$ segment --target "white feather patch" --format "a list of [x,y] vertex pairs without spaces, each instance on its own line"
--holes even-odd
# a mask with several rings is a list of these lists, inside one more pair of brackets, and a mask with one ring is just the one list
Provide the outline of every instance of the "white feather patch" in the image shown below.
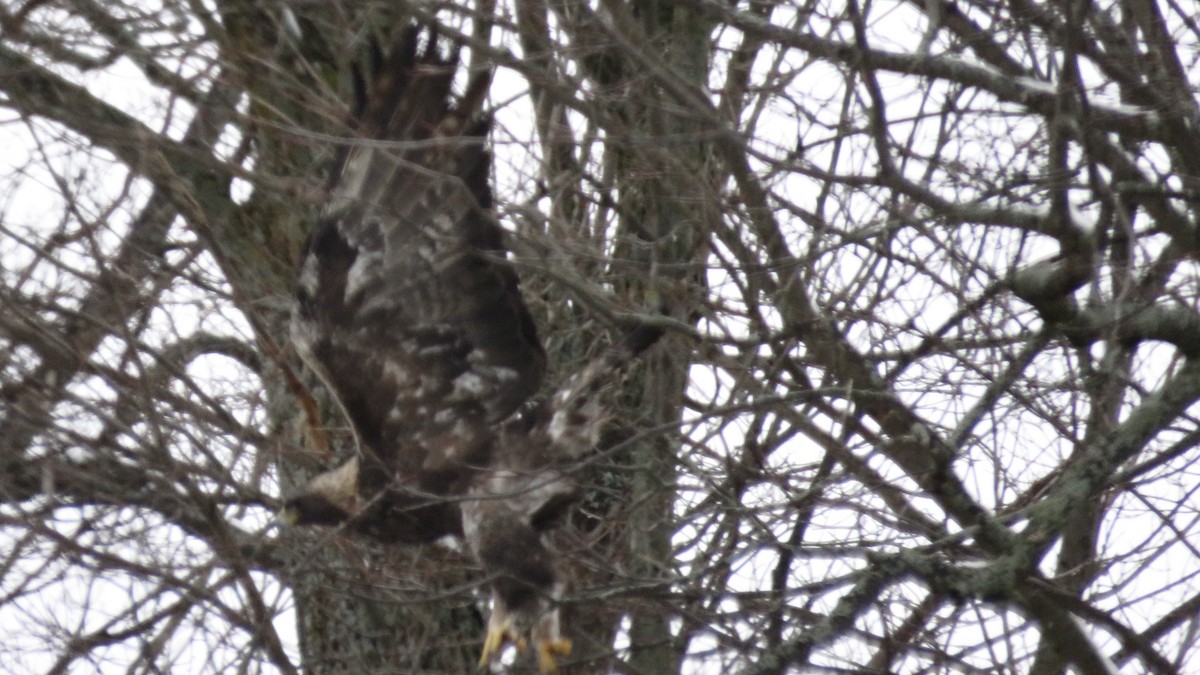
[[566,434],[568,430],[567,415],[560,410],[555,412],[549,425],[548,432],[552,441],[559,443]]
[[377,251],[360,251],[353,264],[347,272],[345,291],[345,299],[349,300],[360,292],[365,284],[373,280],[382,266],[382,254]]
[[403,386],[408,385],[411,379],[411,372],[404,368],[403,364],[399,363],[393,359],[389,359],[384,362],[382,374],[390,381],[398,385]]
[[311,297],[316,295],[319,283],[319,273],[320,261],[316,255],[311,254],[306,257],[302,266],[297,285]]
[[466,371],[460,375],[454,380],[453,387],[453,395],[457,398],[461,398],[469,395],[476,396],[484,392],[487,388],[487,383],[476,373],[472,371]]

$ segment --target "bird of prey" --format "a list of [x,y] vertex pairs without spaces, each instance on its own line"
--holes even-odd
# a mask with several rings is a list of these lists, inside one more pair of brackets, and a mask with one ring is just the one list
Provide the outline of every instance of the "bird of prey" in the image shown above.
[[482,111],[490,74],[476,73],[458,96],[452,91],[458,56],[441,54],[435,32],[412,27],[377,67],[354,119],[355,137],[347,148],[300,267],[291,333],[298,352],[331,390],[355,432],[357,451],[340,465],[317,476],[284,505],[283,519],[298,525],[331,525],[387,543],[423,544],[451,535],[463,539],[486,573],[494,601],[480,664],[485,665],[508,644],[533,644],[542,671],[555,671],[558,657],[570,654],[570,643],[560,632],[557,604],[563,584],[541,535],[571,501],[575,486],[562,468],[594,448],[603,415],[599,393],[627,361],[657,340],[659,330],[641,327],[565,382],[541,406],[527,403],[541,388],[547,360],[503,246],[501,230],[491,213],[490,156],[484,144],[491,120]]

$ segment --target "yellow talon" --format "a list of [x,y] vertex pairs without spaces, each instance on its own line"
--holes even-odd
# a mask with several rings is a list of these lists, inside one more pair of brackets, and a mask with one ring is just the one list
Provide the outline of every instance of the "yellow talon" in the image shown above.
[[537,646],[538,651],[539,669],[540,673],[554,673],[558,672],[558,667],[556,657],[564,657],[569,656],[572,650],[572,643],[569,639],[563,638],[559,638],[554,640],[547,640],[539,642]]
[[480,668],[486,668],[493,658],[501,653],[508,642],[515,642],[519,649],[523,648],[524,640],[516,637],[507,625],[489,625],[479,663]]
[[524,653],[532,642],[537,654],[539,672],[545,674],[558,672],[558,658],[569,656],[572,650],[572,641],[560,636],[556,612],[544,616],[531,628],[531,632],[519,631],[512,615],[505,612],[494,612],[489,619],[481,657],[479,663],[480,669],[486,670],[493,659],[501,654],[508,644],[513,644],[519,652]]

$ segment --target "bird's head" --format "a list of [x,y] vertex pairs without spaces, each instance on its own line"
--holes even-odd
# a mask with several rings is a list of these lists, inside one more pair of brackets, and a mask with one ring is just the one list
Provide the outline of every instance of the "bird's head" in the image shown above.
[[359,460],[354,457],[337,468],[318,474],[297,494],[286,500],[277,517],[282,522],[289,525],[321,525],[334,526],[339,525],[354,517],[359,510],[358,482]]

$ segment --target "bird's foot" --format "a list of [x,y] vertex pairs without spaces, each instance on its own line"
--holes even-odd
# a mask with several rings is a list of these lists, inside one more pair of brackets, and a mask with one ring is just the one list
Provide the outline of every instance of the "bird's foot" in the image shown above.
[[489,621],[488,630],[485,639],[481,657],[479,663],[480,668],[487,668],[492,659],[499,655],[509,643],[513,644],[522,652],[526,647],[526,640],[513,630],[511,624],[504,622]]
[[572,641],[566,638],[560,638],[538,641],[536,645],[538,654],[539,672],[544,673],[558,673],[558,666],[556,657],[564,657],[569,656],[572,650]]
[[[527,640],[512,630],[510,626],[502,624],[489,626],[479,663],[481,669],[487,668],[491,661],[501,653],[508,644],[513,644],[519,652],[524,652],[528,646]],[[557,658],[569,656],[572,650],[572,642],[566,638],[559,637],[552,639],[536,640],[535,644],[540,672],[546,674],[559,672]]]

